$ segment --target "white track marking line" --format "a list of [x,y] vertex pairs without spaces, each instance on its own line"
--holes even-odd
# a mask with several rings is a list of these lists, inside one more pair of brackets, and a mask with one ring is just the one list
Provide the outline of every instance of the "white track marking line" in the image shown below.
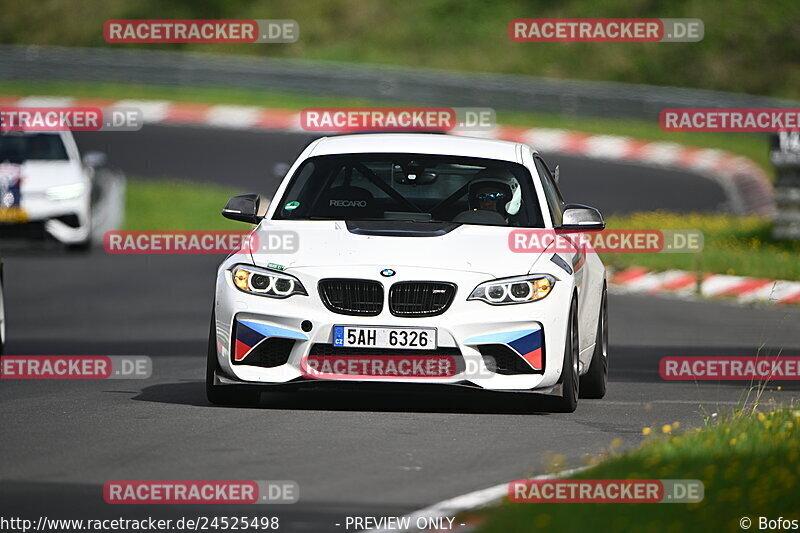
[[[508,494],[508,482],[472,492],[446,500],[404,516],[401,520],[407,519],[412,527],[405,529],[382,529],[366,530],[375,533],[401,533],[419,531],[415,526],[417,518],[437,518],[455,515],[464,511],[485,507],[499,501]],[[560,478],[584,471],[591,467],[586,466],[567,470],[551,475],[542,475],[531,478],[535,480]]]
[[602,401],[595,402],[599,405],[614,405],[637,406],[642,406],[646,404],[690,405],[729,405],[733,406],[741,404],[741,402],[735,401],[716,401],[716,400],[707,402],[684,400],[662,400],[638,401]]
[[[508,482],[475,491],[443,501],[404,516],[400,519],[400,523],[407,520],[411,527],[404,529],[375,529],[364,532],[381,533],[405,533],[419,531],[415,526],[417,518],[434,518],[451,517],[465,511],[486,507],[499,502],[503,497],[507,495],[509,482]],[[613,405],[642,405],[646,403],[653,404],[694,404],[698,405],[703,402],[684,400],[657,400],[646,402],[618,401],[602,401],[598,404]],[[591,466],[586,466],[567,470],[551,475],[542,475],[529,478],[535,480],[563,478],[587,470]],[[709,401],[707,405],[728,405],[733,406],[741,404],[736,401]]]

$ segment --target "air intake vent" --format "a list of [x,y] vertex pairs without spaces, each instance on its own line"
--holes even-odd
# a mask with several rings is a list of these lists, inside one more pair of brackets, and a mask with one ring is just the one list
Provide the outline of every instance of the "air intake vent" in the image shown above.
[[508,346],[500,344],[486,344],[478,347],[487,368],[492,372],[503,375],[532,374],[544,373],[540,370],[533,369],[530,365]]
[[311,346],[309,355],[318,356],[336,356],[347,355],[370,356],[396,356],[400,355],[417,356],[456,356],[461,357],[461,351],[456,347],[441,347],[431,350],[417,350],[385,348],[364,348],[342,347],[335,347],[330,344],[316,343]]
[[456,286],[452,283],[424,281],[397,282],[391,287],[389,295],[389,304],[391,313],[396,316],[405,317],[427,317],[443,314],[451,304],[455,296]]
[[354,316],[375,316],[381,313],[383,306],[383,287],[381,283],[373,280],[351,279],[325,279],[320,281],[318,286],[321,299],[325,306],[331,311],[336,313]]
[[254,349],[249,352],[244,360],[240,361],[233,361],[234,364],[241,364],[271,368],[286,364],[295,343],[294,339],[272,337],[260,342]]

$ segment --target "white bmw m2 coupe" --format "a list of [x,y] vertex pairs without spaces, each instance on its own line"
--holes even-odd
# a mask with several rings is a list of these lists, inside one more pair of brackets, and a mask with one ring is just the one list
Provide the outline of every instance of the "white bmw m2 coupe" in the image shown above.
[[[535,150],[525,144],[436,134],[358,134],[322,138],[312,142],[294,162],[266,210],[257,193],[232,197],[222,212],[227,218],[255,224],[249,247],[231,254],[218,269],[207,359],[207,396],[213,404],[254,403],[268,387],[295,389],[324,382],[380,382],[448,385],[509,392],[535,410],[541,394],[553,396],[550,409],[574,412],[579,398],[602,398],[607,380],[607,316],[605,267],[580,236],[587,231],[601,231],[606,225],[597,209],[563,201],[557,185],[558,171],[552,172]],[[289,243],[282,247],[261,245],[272,242]]]

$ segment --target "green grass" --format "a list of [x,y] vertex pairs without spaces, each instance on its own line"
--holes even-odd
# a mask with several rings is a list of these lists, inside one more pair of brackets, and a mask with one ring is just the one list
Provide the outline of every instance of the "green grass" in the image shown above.
[[109,83],[57,82],[23,81],[0,81],[0,94],[24,96],[30,95],[65,96],[80,98],[135,99],[169,100],[189,103],[247,105],[291,109],[300,109],[310,106],[333,106],[337,105],[354,106],[363,105],[368,102],[362,99],[319,96],[230,87],[182,87]]
[[[499,2],[452,0],[426,0],[422,2],[400,2],[392,0],[206,0],[202,2],[150,0],[87,0],[80,2],[65,0],[4,0],[0,28],[0,42],[29,44],[177,50],[411,66],[595,80],[611,80],[669,86],[694,87],[800,98],[800,39],[796,38],[800,4],[794,0],[775,0],[754,6],[752,0],[675,0],[653,1],[607,0],[565,0],[557,3],[540,0],[506,0]],[[593,17],[700,18],[705,26],[704,40],[694,43],[516,43],[508,37],[508,23],[515,18],[564,18]],[[299,41],[291,44],[107,44],[102,37],[103,23],[109,19],[295,19],[300,25]]]
[[758,531],[758,517],[799,519],[800,515],[800,409],[785,408],[766,413],[735,414],[692,432],[674,433],[671,426],[664,427],[671,435],[649,438],[635,450],[610,458],[572,478],[579,479],[699,479],[704,483],[705,493],[703,502],[688,504],[597,504],[505,503],[471,515],[483,520],[477,533],[540,531],[544,532],[607,531],[659,533],[741,531],[738,520],[747,515],[753,522],[752,530]]
[[242,223],[225,219],[220,213],[228,198],[241,192],[236,190],[210,185],[179,181],[161,180],[157,181],[128,179],[126,190],[126,215],[123,230],[155,231],[162,230],[246,230],[248,226]]
[[676,214],[656,212],[652,213],[640,213],[622,217],[608,217],[606,226],[610,229],[698,229],[704,233],[704,250],[696,254],[670,253],[653,253],[649,254],[631,253],[600,254],[605,264],[619,268],[636,265],[656,270],[677,269],[702,272],[761,277],[772,279],[800,280],[800,243],[796,241],[774,241],[771,237],[772,223],[769,219],[755,216],[737,217],[726,215]]
[[[25,96],[36,95],[69,96],[79,98],[138,99],[161,99],[182,102],[216,104],[248,105],[298,110],[312,106],[413,105],[413,102],[372,102],[362,99],[317,96],[232,88],[196,87],[169,87],[137,85],[54,82],[0,81],[0,94]],[[754,134],[667,132],[662,131],[657,123],[630,119],[607,119],[584,117],[570,117],[554,114],[497,110],[497,123],[511,126],[557,128],[600,134],[628,136],[644,140],[673,142],[692,146],[725,150],[750,158],[759,165],[771,176],[773,172],[768,156],[767,140],[765,136]]]

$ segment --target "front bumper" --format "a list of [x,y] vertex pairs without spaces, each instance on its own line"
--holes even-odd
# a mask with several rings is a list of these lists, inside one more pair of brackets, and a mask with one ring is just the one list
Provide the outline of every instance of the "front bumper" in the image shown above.
[[3,230],[1,235],[11,238],[34,240],[50,237],[64,244],[75,244],[85,242],[90,237],[90,210],[88,194],[77,198],[65,200],[50,200],[42,193],[28,193],[23,196],[20,206],[16,208],[20,220],[16,223],[9,221],[0,223]]
[[[398,281],[433,280],[456,282],[458,287],[452,304],[442,315],[423,318],[405,318],[391,315],[385,301],[383,310],[378,316],[348,316],[329,311],[322,302],[317,290],[317,281],[324,277],[339,277],[321,269],[292,269],[291,273],[304,284],[310,296],[295,296],[281,300],[243,293],[233,286],[227,268],[218,270],[215,309],[216,348],[220,372],[217,384],[250,384],[277,385],[319,380],[304,371],[308,355],[333,344],[333,327],[337,325],[430,327],[437,329],[438,341],[438,353],[457,354],[463,361],[463,371],[444,377],[379,377],[338,375],[336,381],[381,382],[469,386],[492,390],[558,392],[563,360],[566,327],[573,287],[570,279],[557,282],[552,292],[543,300],[518,305],[492,306],[481,301],[466,301],[474,286],[491,278],[483,274],[458,272],[453,280],[453,272],[404,266],[402,275],[384,280],[374,274],[380,270],[370,266],[349,268],[345,277],[374,279],[383,283],[386,296],[390,285]],[[481,352],[484,346],[505,344],[531,364],[530,373],[500,373],[489,367]],[[274,366],[266,367],[248,363],[246,351],[269,339],[286,339],[290,347],[285,360]],[[426,352],[402,350],[396,354],[419,356]],[[359,350],[344,350],[348,354]]]

